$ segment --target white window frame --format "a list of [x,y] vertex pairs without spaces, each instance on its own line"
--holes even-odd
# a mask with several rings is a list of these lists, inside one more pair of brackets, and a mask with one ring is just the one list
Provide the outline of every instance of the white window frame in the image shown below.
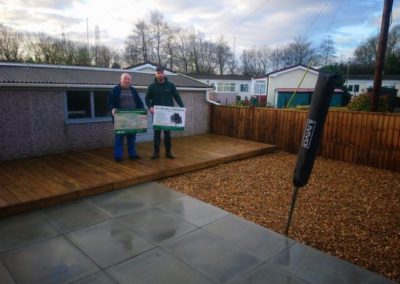
[[262,80],[256,80],[254,86],[254,93],[259,94],[266,94],[266,82]]
[[216,91],[219,92],[224,92],[235,93],[236,91],[236,84],[233,82],[217,82],[217,86]]
[[249,84],[247,83],[241,83],[239,87],[239,92],[244,93],[248,93],[249,91]]
[[90,101],[91,117],[85,118],[69,118],[68,115],[68,92],[70,91],[65,91],[64,102],[64,111],[65,123],[68,124],[77,124],[90,123],[103,122],[107,122],[112,121],[112,117],[109,113],[108,116],[104,117],[95,117],[94,93],[95,92],[107,92],[103,90],[69,90],[72,91],[77,91],[88,92],[90,95]]

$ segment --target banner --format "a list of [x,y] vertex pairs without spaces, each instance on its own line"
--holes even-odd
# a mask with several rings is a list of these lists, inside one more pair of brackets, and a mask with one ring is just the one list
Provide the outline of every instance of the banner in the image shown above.
[[185,116],[186,108],[175,107],[161,106],[154,106],[153,126],[155,130],[168,130],[183,131],[185,126]]
[[114,128],[115,134],[125,134],[142,133],[147,132],[147,111],[143,109],[138,110],[116,110],[114,117]]

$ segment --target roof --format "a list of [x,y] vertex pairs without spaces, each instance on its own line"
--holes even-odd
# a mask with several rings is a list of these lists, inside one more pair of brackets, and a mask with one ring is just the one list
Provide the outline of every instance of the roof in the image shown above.
[[[352,80],[364,80],[373,81],[374,79],[374,75],[353,75],[349,74],[349,79]],[[382,78],[384,80],[399,80],[400,82],[400,74],[398,75],[383,75]]]
[[[154,79],[154,74],[143,73],[120,69],[88,67],[57,65],[23,64],[15,63],[0,63],[0,87],[4,87],[8,86],[15,87],[44,87],[67,88],[79,87],[80,88],[109,88],[117,84],[122,73],[128,73],[132,75],[133,85],[138,88],[146,88]],[[169,80],[175,84],[178,89],[207,89],[211,87],[188,76],[178,74],[167,76]]]
[[309,68],[306,66],[299,64],[300,65],[296,65],[284,68],[270,72],[263,76],[260,76],[254,79],[260,79],[265,78],[270,76],[274,77],[280,75],[280,74],[289,72],[293,70],[300,69],[307,70],[307,68],[313,73],[318,75],[320,71],[314,68]]
[[[130,70],[134,72],[136,71],[139,72],[146,73],[150,73],[154,74],[155,73],[158,66],[157,64],[150,62],[146,62],[144,63],[143,63],[132,65],[124,69]],[[168,75],[177,74],[177,73],[169,69],[164,67],[165,74]]]
[[[298,88],[300,89],[294,88],[276,88],[275,91],[278,92],[295,92],[296,90],[296,93],[307,93],[314,92],[315,89],[313,88]],[[337,88],[333,91],[336,93],[341,93],[344,91],[342,90]]]
[[192,74],[188,76],[190,76],[196,79],[201,80],[236,80],[249,81],[253,78],[251,76],[243,75],[208,75],[202,74],[198,75],[196,74]]

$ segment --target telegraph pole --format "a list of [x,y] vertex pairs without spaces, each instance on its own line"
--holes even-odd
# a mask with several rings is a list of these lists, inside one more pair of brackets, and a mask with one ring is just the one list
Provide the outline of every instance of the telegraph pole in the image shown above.
[[386,50],[388,38],[388,33],[390,22],[390,18],[393,4],[393,0],[385,0],[382,18],[380,35],[378,45],[378,49],[376,55],[376,64],[374,77],[373,92],[371,102],[371,111],[375,112],[377,111],[379,96],[381,91],[382,77],[384,66]]

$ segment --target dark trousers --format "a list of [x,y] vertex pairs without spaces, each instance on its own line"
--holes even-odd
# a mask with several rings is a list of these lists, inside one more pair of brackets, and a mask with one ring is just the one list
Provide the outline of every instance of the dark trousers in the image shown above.
[[[160,149],[161,137],[161,130],[154,130],[154,152],[155,152],[159,153]],[[172,144],[171,141],[171,132],[169,131],[164,131],[164,144],[168,153],[169,151],[170,153]]]

